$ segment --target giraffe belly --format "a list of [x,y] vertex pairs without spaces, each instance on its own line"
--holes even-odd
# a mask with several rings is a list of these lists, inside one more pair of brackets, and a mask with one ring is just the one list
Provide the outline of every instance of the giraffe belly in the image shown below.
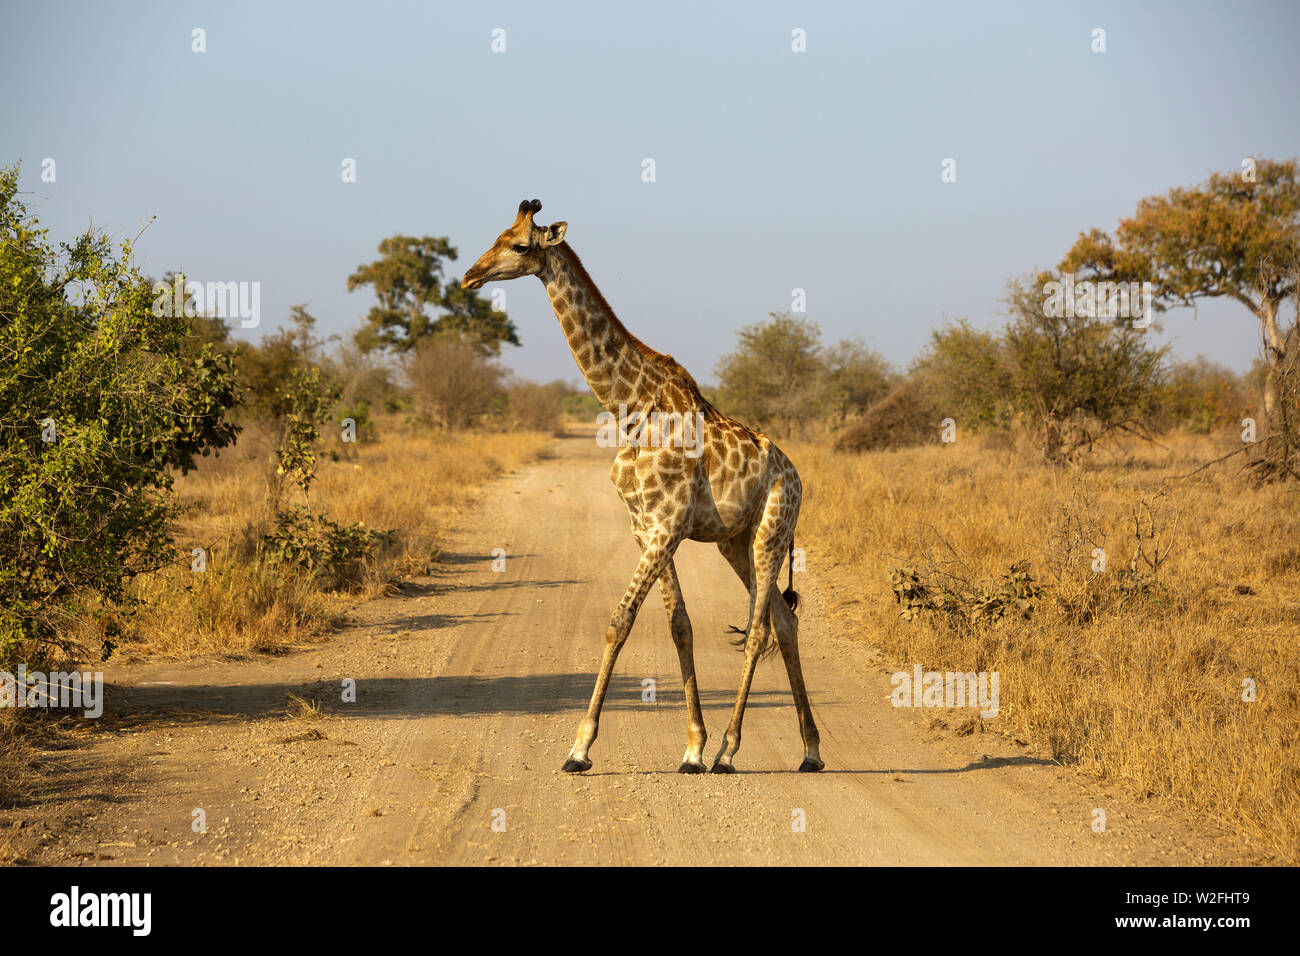
[[734,480],[727,482],[711,482],[705,474],[700,473],[695,483],[690,525],[686,537],[692,540],[710,542],[730,540],[747,529],[752,521],[759,498],[756,481]]

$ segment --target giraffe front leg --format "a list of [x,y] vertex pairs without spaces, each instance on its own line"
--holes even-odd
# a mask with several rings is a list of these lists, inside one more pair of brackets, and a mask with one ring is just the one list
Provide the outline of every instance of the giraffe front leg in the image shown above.
[[661,544],[644,549],[640,561],[626,592],[611,618],[611,622],[606,631],[606,642],[600,669],[586,715],[580,723],[574,744],[562,768],[562,772],[577,773],[589,770],[592,764],[588,752],[598,733],[599,716],[618,655],[626,639],[645,596],[671,560],[673,548]]
[[612,623],[606,630],[606,642],[598,677],[587,712],[579,726],[574,745],[561,769],[567,773],[579,773],[588,770],[592,765],[588,752],[597,735],[600,712],[617,657],[628,631],[618,629]]
[[693,657],[693,633],[673,563],[670,561],[660,580],[660,588],[669,617],[670,630],[679,658],[688,715],[688,743],[678,772],[686,774],[702,773],[707,770],[702,753],[707,737],[699,697]]

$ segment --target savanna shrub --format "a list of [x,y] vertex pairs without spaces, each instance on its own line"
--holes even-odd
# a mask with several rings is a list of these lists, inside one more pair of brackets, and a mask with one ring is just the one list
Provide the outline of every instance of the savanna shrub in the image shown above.
[[855,453],[912,446],[939,441],[941,419],[922,389],[915,381],[908,379],[898,384],[886,396],[866,410],[861,419],[843,430],[835,439],[834,450]]
[[277,514],[274,529],[262,539],[265,552],[271,563],[292,566],[315,576],[322,586],[328,589],[356,589],[363,583],[366,568],[383,548],[394,543],[394,532],[367,529],[361,521],[345,527],[323,514],[314,514],[303,505],[295,505]]
[[[83,652],[70,637],[69,625],[88,614],[130,612],[129,581],[183,557],[168,537],[169,524],[178,509],[171,492],[174,472],[192,469],[196,458],[232,443],[238,429],[225,416],[240,397],[231,354],[193,345],[192,319],[172,309],[156,309],[151,287],[130,262],[131,244],[124,241],[116,252],[107,237],[91,231],[55,250],[44,231],[17,198],[18,168],[0,169],[0,459],[0,667],[18,660],[39,661]],[[101,653],[113,649],[111,626]]]

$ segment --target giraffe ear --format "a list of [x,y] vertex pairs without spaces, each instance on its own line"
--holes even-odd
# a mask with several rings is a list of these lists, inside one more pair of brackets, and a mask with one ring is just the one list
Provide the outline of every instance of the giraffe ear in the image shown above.
[[567,222],[560,221],[551,224],[547,229],[545,240],[545,246],[553,246],[558,244],[563,241],[567,228]]

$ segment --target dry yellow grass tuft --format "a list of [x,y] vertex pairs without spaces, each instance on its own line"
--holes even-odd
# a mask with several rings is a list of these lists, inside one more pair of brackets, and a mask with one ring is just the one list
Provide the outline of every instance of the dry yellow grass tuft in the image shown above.
[[[849,611],[863,638],[881,646],[903,668],[1000,672],[1000,729],[1050,749],[1055,758],[1093,775],[1126,779],[1139,793],[1168,795],[1209,821],[1230,827],[1286,863],[1300,862],[1300,554],[1300,489],[1290,485],[1254,486],[1229,464],[1182,479],[1199,464],[1232,449],[1232,437],[1178,436],[1162,447],[1145,443],[1102,454],[1072,469],[1038,465],[1033,454],[976,440],[855,456],[813,444],[787,446],[804,479],[805,497],[799,537],[811,569],[843,564],[860,582],[862,600]],[[1023,558],[1044,590],[1032,615],[973,625],[931,612],[903,621],[888,578],[891,567],[922,565],[978,584],[996,579]],[[1096,571],[1097,547],[1105,551],[1105,571]]]
[[321,700],[314,698],[310,699],[291,693],[288,696],[288,703],[286,707],[286,716],[293,720],[317,721],[323,719],[325,715],[322,709]]
[[[260,539],[273,524],[271,450],[270,439],[255,428],[247,429],[237,445],[177,481],[177,493],[188,510],[173,534],[179,552],[176,566],[138,580],[137,587],[147,606],[132,624],[124,652],[137,655],[179,657],[206,654],[274,653],[318,637],[351,606],[390,590],[394,580],[426,573],[437,554],[439,531],[474,499],[484,481],[535,459],[551,438],[542,432],[440,434],[394,417],[377,421],[379,442],[335,446],[321,458],[309,505],[343,525],[359,522],[374,530],[396,530],[396,542],[366,566],[361,589],[352,593],[323,592],[309,576],[281,573],[256,558]],[[206,550],[206,571],[191,570],[191,550]]]

